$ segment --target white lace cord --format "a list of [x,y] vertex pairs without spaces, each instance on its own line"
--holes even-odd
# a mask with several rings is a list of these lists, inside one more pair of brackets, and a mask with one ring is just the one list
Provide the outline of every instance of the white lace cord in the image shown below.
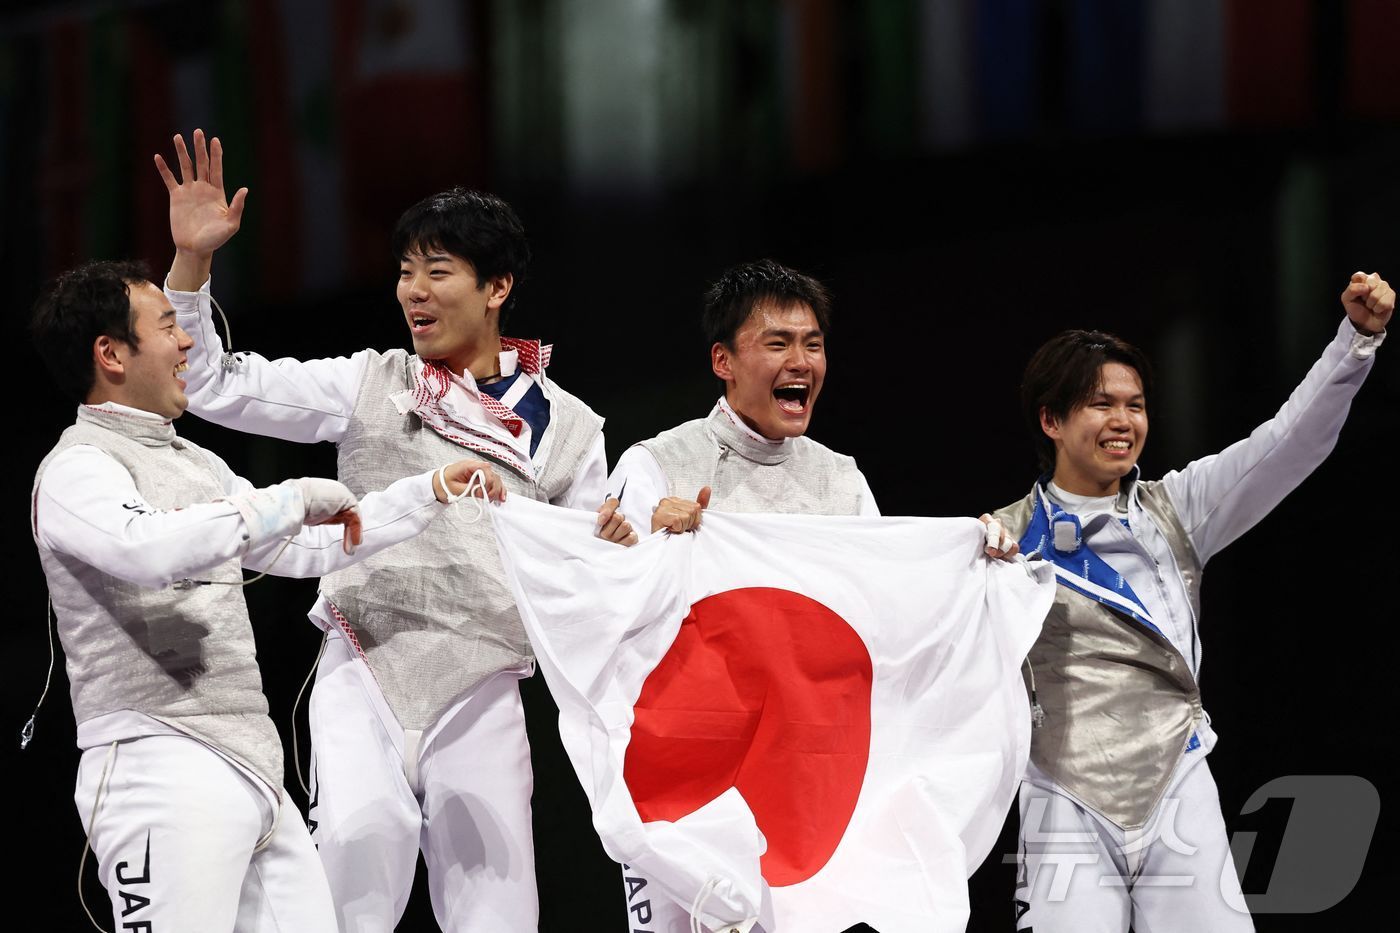
[[279,827],[282,814],[284,801],[279,794],[278,799],[275,805],[274,818],[271,826],[267,833],[263,835],[252,850],[254,855],[258,854],[270,845],[272,838]]
[[1031,705],[1030,710],[1033,727],[1037,728],[1043,725],[1046,717],[1043,707],[1039,703],[1035,684],[1034,669],[1028,657],[1024,662],[1024,666],[1028,674],[1029,680],[1029,690]]
[[86,828],[86,837],[78,868],[77,883],[77,891],[80,904],[94,927],[102,933],[109,933],[95,919],[86,903],[83,891],[83,881],[85,865],[91,844],[91,837],[96,815],[103,791],[107,783],[109,772],[118,744],[115,740],[110,745],[106,756]]
[[[452,504],[465,497],[471,497],[477,513],[471,518],[466,520],[470,524],[474,524],[481,519],[485,512],[485,500],[487,492],[487,488],[483,471],[479,469],[473,472],[461,493],[453,494],[448,485],[445,474],[447,464],[443,464],[437,472],[437,477],[446,497],[447,504]],[[480,491],[480,497],[473,496],[474,491]]]
[[55,654],[53,633],[54,625],[51,598],[47,598],[46,603],[46,632],[50,657],[44,686],[40,696],[29,718],[21,730],[20,745],[21,750],[25,750],[32,740],[37,716],[50,688],[52,672],[55,664]]
[[295,535],[289,535],[274,555],[264,571],[251,578],[234,581],[224,581],[198,580],[187,578],[176,581],[171,584],[172,588],[180,590],[191,589],[197,586],[214,585],[221,585],[237,587],[244,587],[260,581],[269,574],[272,567],[292,543]]
[[716,876],[710,876],[700,890],[690,906],[689,917],[691,933],[707,933],[706,929],[700,924],[699,913],[705,902],[714,891],[719,880]]
[[224,344],[225,350],[221,362],[221,366],[225,372],[231,372],[236,368],[238,361],[232,349],[231,330],[228,319],[218,302],[211,294],[209,297],[211,305],[218,313],[223,322],[225,334]]
[[307,781],[303,776],[302,769],[300,764],[297,725],[297,714],[304,694],[316,673],[323,656],[325,648],[330,637],[329,633],[323,633],[323,637],[315,659],[297,695],[292,711],[291,721],[292,725],[292,746],[294,761],[294,769],[299,783],[309,802],[312,797]]

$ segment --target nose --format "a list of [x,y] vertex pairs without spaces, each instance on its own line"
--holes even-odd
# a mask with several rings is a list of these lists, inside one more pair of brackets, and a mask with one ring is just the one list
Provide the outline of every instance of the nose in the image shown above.
[[422,302],[427,300],[427,292],[423,285],[423,278],[416,274],[411,274],[400,279],[401,290],[408,300],[414,302]]
[[177,324],[175,328],[177,339],[177,347],[182,351],[190,349],[194,344],[193,338]]
[[810,371],[813,364],[812,355],[805,346],[797,345],[792,347],[788,354],[785,368],[793,372],[804,373]]

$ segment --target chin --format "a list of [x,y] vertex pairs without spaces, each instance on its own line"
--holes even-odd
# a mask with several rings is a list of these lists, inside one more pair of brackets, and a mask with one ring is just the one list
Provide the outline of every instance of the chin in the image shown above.
[[804,436],[809,426],[809,419],[804,419],[801,423],[786,422],[782,422],[777,425],[775,437],[780,438],[792,438]]

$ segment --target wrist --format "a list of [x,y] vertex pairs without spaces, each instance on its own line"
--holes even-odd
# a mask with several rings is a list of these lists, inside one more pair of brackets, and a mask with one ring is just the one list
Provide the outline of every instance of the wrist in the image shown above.
[[190,292],[199,292],[209,279],[212,266],[212,252],[200,253],[177,248],[165,285],[173,291]]

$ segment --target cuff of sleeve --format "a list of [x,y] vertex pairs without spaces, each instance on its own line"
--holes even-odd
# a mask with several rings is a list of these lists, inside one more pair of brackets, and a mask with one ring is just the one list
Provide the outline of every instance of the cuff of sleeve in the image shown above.
[[434,490],[434,480],[437,470],[430,470],[412,478],[412,482],[424,502],[445,509],[447,504],[438,500]]
[[267,542],[297,532],[302,525],[305,514],[305,502],[300,488],[291,480],[276,485],[252,490],[230,497],[226,500],[234,506],[244,520],[248,548],[258,547]]
[[1374,355],[1375,351],[1384,341],[1386,334],[1384,330],[1377,334],[1371,335],[1363,334],[1351,327],[1352,332],[1349,350],[1351,356],[1360,360],[1370,359]]

